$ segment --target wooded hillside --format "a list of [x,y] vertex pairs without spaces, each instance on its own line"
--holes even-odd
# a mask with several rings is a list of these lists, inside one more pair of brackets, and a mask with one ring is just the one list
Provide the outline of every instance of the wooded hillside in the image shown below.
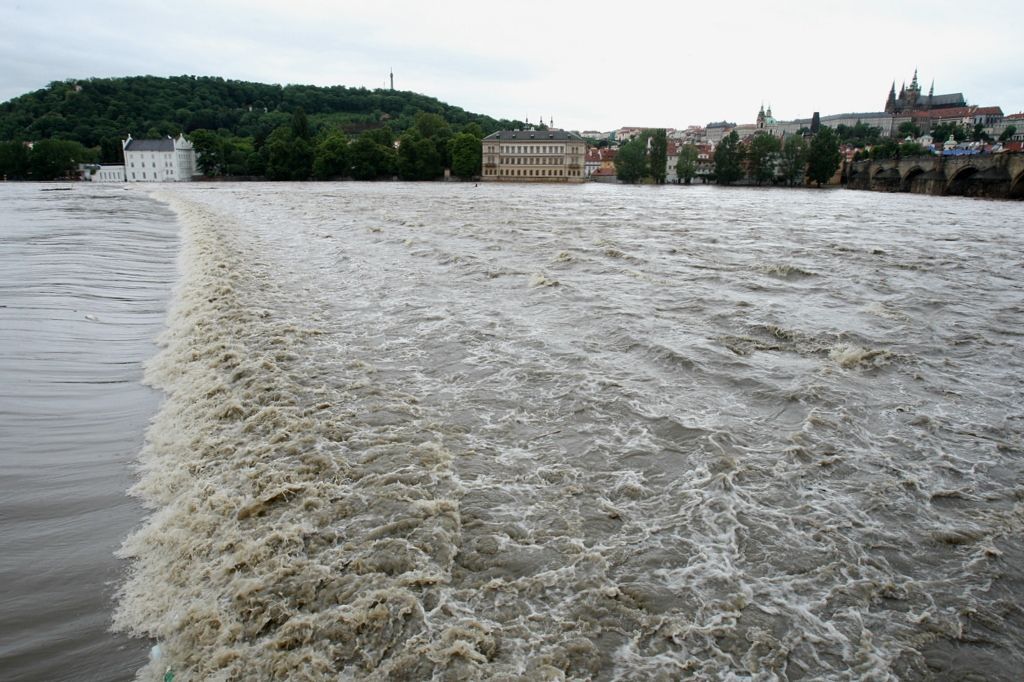
[[411,92],[333,86],[279,85],[227,80],[216,77],[183,76],[169,77],[141,76],[54,82],[47,87],[0,104],[0,141],[35,141],[50,139],[75,141],[87,148],[95,148],[100,162],[119,163],[121,142],[130,132],[135,138],[158,137],[201,130],[214,131],[226,138],[247,138],[258,151],[275,129],[288,125],[299,108],[307,114],[313,138],[327,131],[341,131],[350,136],[374,128],[388,128],[395,137],[413,127],[418,113],[438,114],[457,133],[473,122],[485,134],[504,127],[524,127],[521,122],[499,121],[484,115],[474,114],[431,97]]

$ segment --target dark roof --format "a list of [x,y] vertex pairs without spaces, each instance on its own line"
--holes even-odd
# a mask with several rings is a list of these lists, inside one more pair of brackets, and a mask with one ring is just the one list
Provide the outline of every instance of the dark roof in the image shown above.
[[130,139],[124,147],[125,151],[131,151],[136,152],[140,151],[161,152],[174,152],[174,141],[170,138],[164,138],[162,139]]
[[535,140],[584,141],[581,137],[570,132],[562,130],[501,130],[486,136],[484,140],[507,140],[512,141]]
[[964,106],[966,103],[962,93],[951,93],[947,94],[935,95],[929,97],[925,100],[928,104],[930,108],[938,108]]

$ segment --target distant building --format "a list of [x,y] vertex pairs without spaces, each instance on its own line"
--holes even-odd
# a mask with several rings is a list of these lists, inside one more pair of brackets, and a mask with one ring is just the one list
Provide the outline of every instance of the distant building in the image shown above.
[[126,178],[124,165],[111,165],[89,164],[81,168],[83,180],[95,182],[125,182]]
[[934,80],[927,95],[922,97],[916,69],[910,86],[902,84],[898,97],[895,90],[895,82],[893,82],[885,104],[885,112],[893,115],[913,111],[925,111],[935,109],[946,109],[968,106],[962,93],[955,93],[934,95]]
[[775,126],[777,122],[772,113],[770,104],[766,112],[762,103],[756,119],[756,128],[761,130],[770,129]]
[[493,133],[482,139],[483,170],[481,179],[487,181],[551,182],[583,182],[585,178],[585,167],[586,143],[579,135],[561,130],[529,130],[504,130]]
[[697,144],[698,152],[696,167],[696,176],[704,182],[714,173],[714,146],[710,144]]
[[196,173],[196,156],[192,144],[181,135],[177,138],[147,139],[133,139],[130,134],[122,143],[124,154],[126,178],[127,182],[169,182],[190,181]]
[[716,145],[736,127],[736,123],[725,121],[708,123],[705,129],[705,139],[709,144]]
[[678,178],[676,171],[680,150],[683,146],[679,142],[671,140],[667,142],[666,159],[665,180],[668,183],[678,182]]
[[589,178],[601,165],[601,149],[595,147],[587,149],[584,165],[584,177]]

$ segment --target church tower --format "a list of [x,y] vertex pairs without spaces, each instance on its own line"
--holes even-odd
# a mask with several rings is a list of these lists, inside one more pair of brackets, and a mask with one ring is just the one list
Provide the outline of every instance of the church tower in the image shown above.
[[917,105],[921,92],[921,88],[918,82],[918,73],[916,68],[915,70],[911,84],[907,90],[906,95],[906,102],[907,108],[913,109]]
[[896,103],[895,82],[893,81],[890,91],[887,98],[884,111],[887,113],[892,114],[896,113]]
[[756,124],[757,129],[765,129],[766,117],[763,102],[757,115]]

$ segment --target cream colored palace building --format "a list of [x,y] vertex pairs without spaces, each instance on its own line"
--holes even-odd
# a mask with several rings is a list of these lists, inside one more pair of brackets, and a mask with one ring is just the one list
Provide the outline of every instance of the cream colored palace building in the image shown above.
[[584,164],[587,143],[575,134],[561,130],[504,130],[493,133],[482,139],[482,180],[494,181],[543,182],[581,182],[585,181]]

